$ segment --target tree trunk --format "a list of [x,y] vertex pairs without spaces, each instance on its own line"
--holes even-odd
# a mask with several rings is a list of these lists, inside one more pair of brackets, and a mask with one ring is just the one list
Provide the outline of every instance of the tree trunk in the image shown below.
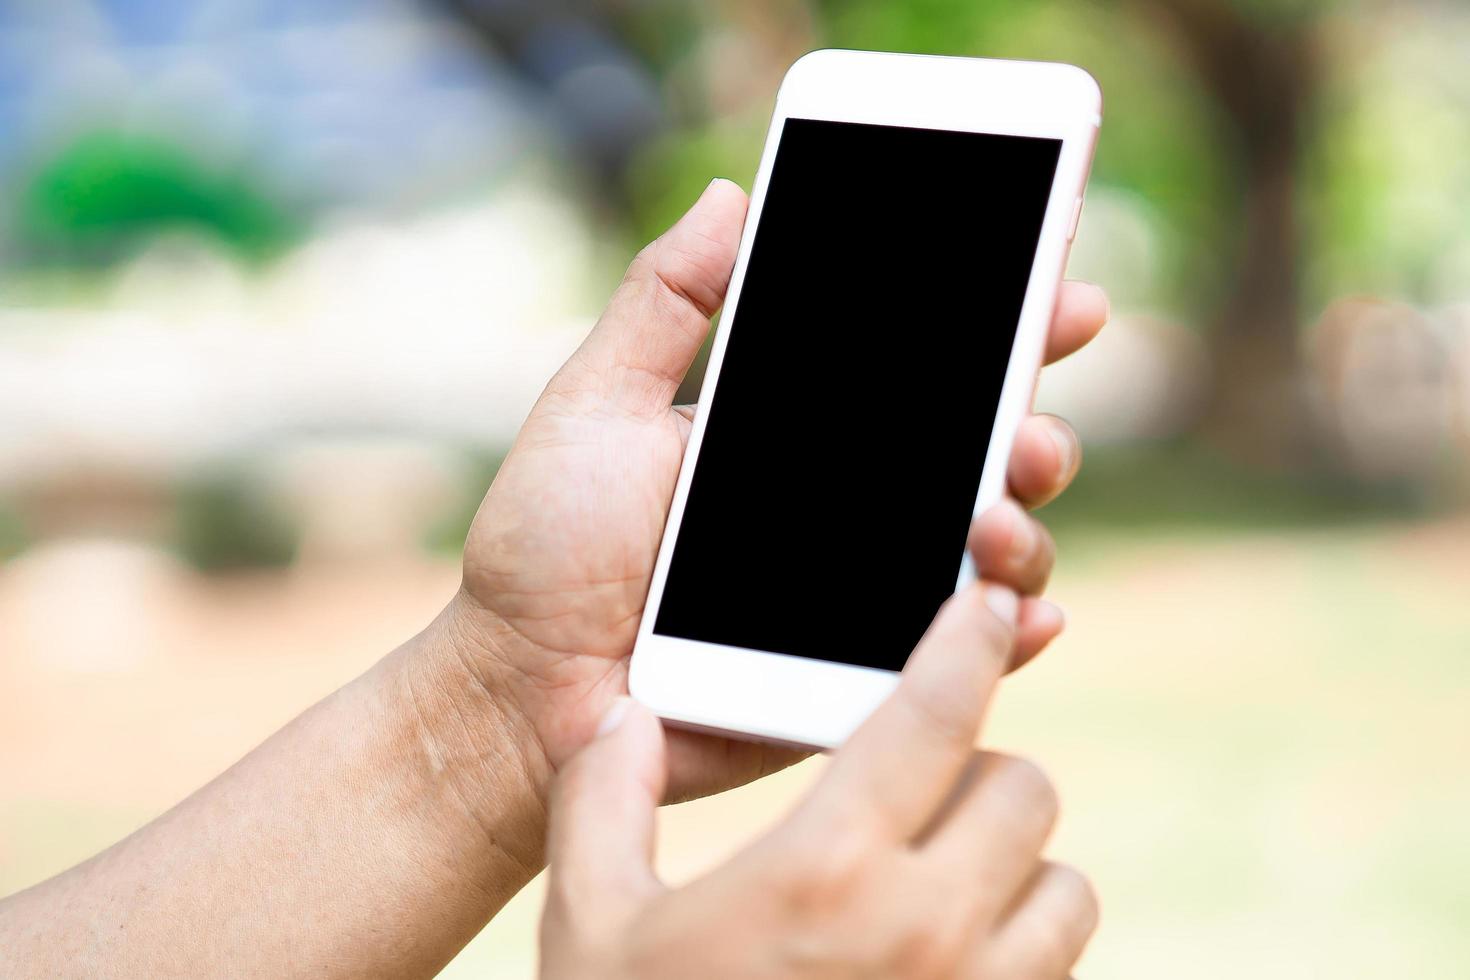
[[526,3],[487,3],[476,0],[434,0],[436,7],[457,20],[500,66],[508,65],[545,95],[548,109],[571,144],[569,148],[594,181],[598,192],[589,203],[605,216],[625,218],[631,206],[625,174],[638,150],[667,128],[668,119],[659,84],[648,66],[617,36],[610,3],[578,3],[571,0],[536,0]]
[[1308,461],[1312,437],[1311,417],[1305,402],[1300,339],[1302,236],[1297,213],[1297,183],[1303,150],[1311,130],[1320,81],[1314,23],[1297,17],[1268,25],[1263,15],[1244,12],[1235,0],[1133,0],[1173,42],[1210,97],[1215,109],[1211,122],[1233,183],[1225,215],[1236,222],[1235,234],[1223,241],[1221,259],[1232,271],[1223,278],[1226,294],[1211,329],[1213,380],[1203,420],[1205,433],[1237,454],[1258,463],[1289,466]]

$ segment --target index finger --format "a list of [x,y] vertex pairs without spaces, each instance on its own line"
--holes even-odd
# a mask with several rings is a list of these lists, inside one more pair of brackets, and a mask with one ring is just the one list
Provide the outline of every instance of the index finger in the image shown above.
[[946,602],[909,660],[897,689],[845,744],[803,808],[827,825],[856,820],[880,836],[907,842],[921,833],[946,799],[971,756],[993,688],[1006,669],[1013,642],[1018,604],[1016,593],[1003,586],[979,582],[960,591]]

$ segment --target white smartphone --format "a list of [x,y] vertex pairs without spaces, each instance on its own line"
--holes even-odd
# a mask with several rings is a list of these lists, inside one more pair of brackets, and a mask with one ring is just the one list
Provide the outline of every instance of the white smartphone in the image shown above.
[[1101,92],[1091,76],[1076,66],[822,49],[795,62],[781,87],[631,664],[630,693],[673,725],[806,747],[836,748],[896,686],[899,672],[945,598],[974,576],[965,553],[972,516],[1002,499],[1013,435],[1028,410],[1055,298],[1078,217],[1101,117]]

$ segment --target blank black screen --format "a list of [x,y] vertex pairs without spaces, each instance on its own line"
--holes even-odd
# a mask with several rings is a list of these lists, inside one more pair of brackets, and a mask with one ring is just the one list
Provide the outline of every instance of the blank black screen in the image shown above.
[[792,119],[785,123],[724,358],[655,626],[658,634],[886,669],[899,670],[956,582],[997,407],[1060,150],[1056,140]]

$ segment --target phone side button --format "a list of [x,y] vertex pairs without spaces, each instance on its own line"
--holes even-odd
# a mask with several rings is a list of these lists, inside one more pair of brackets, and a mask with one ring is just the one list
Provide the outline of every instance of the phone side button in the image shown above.
[[1079,224],[1084,202],[1084,197],[1078,197],[1075,202],[1073,213],[1071,217],[1070,224],[1067,236],[1068,241],[1074,240]]

